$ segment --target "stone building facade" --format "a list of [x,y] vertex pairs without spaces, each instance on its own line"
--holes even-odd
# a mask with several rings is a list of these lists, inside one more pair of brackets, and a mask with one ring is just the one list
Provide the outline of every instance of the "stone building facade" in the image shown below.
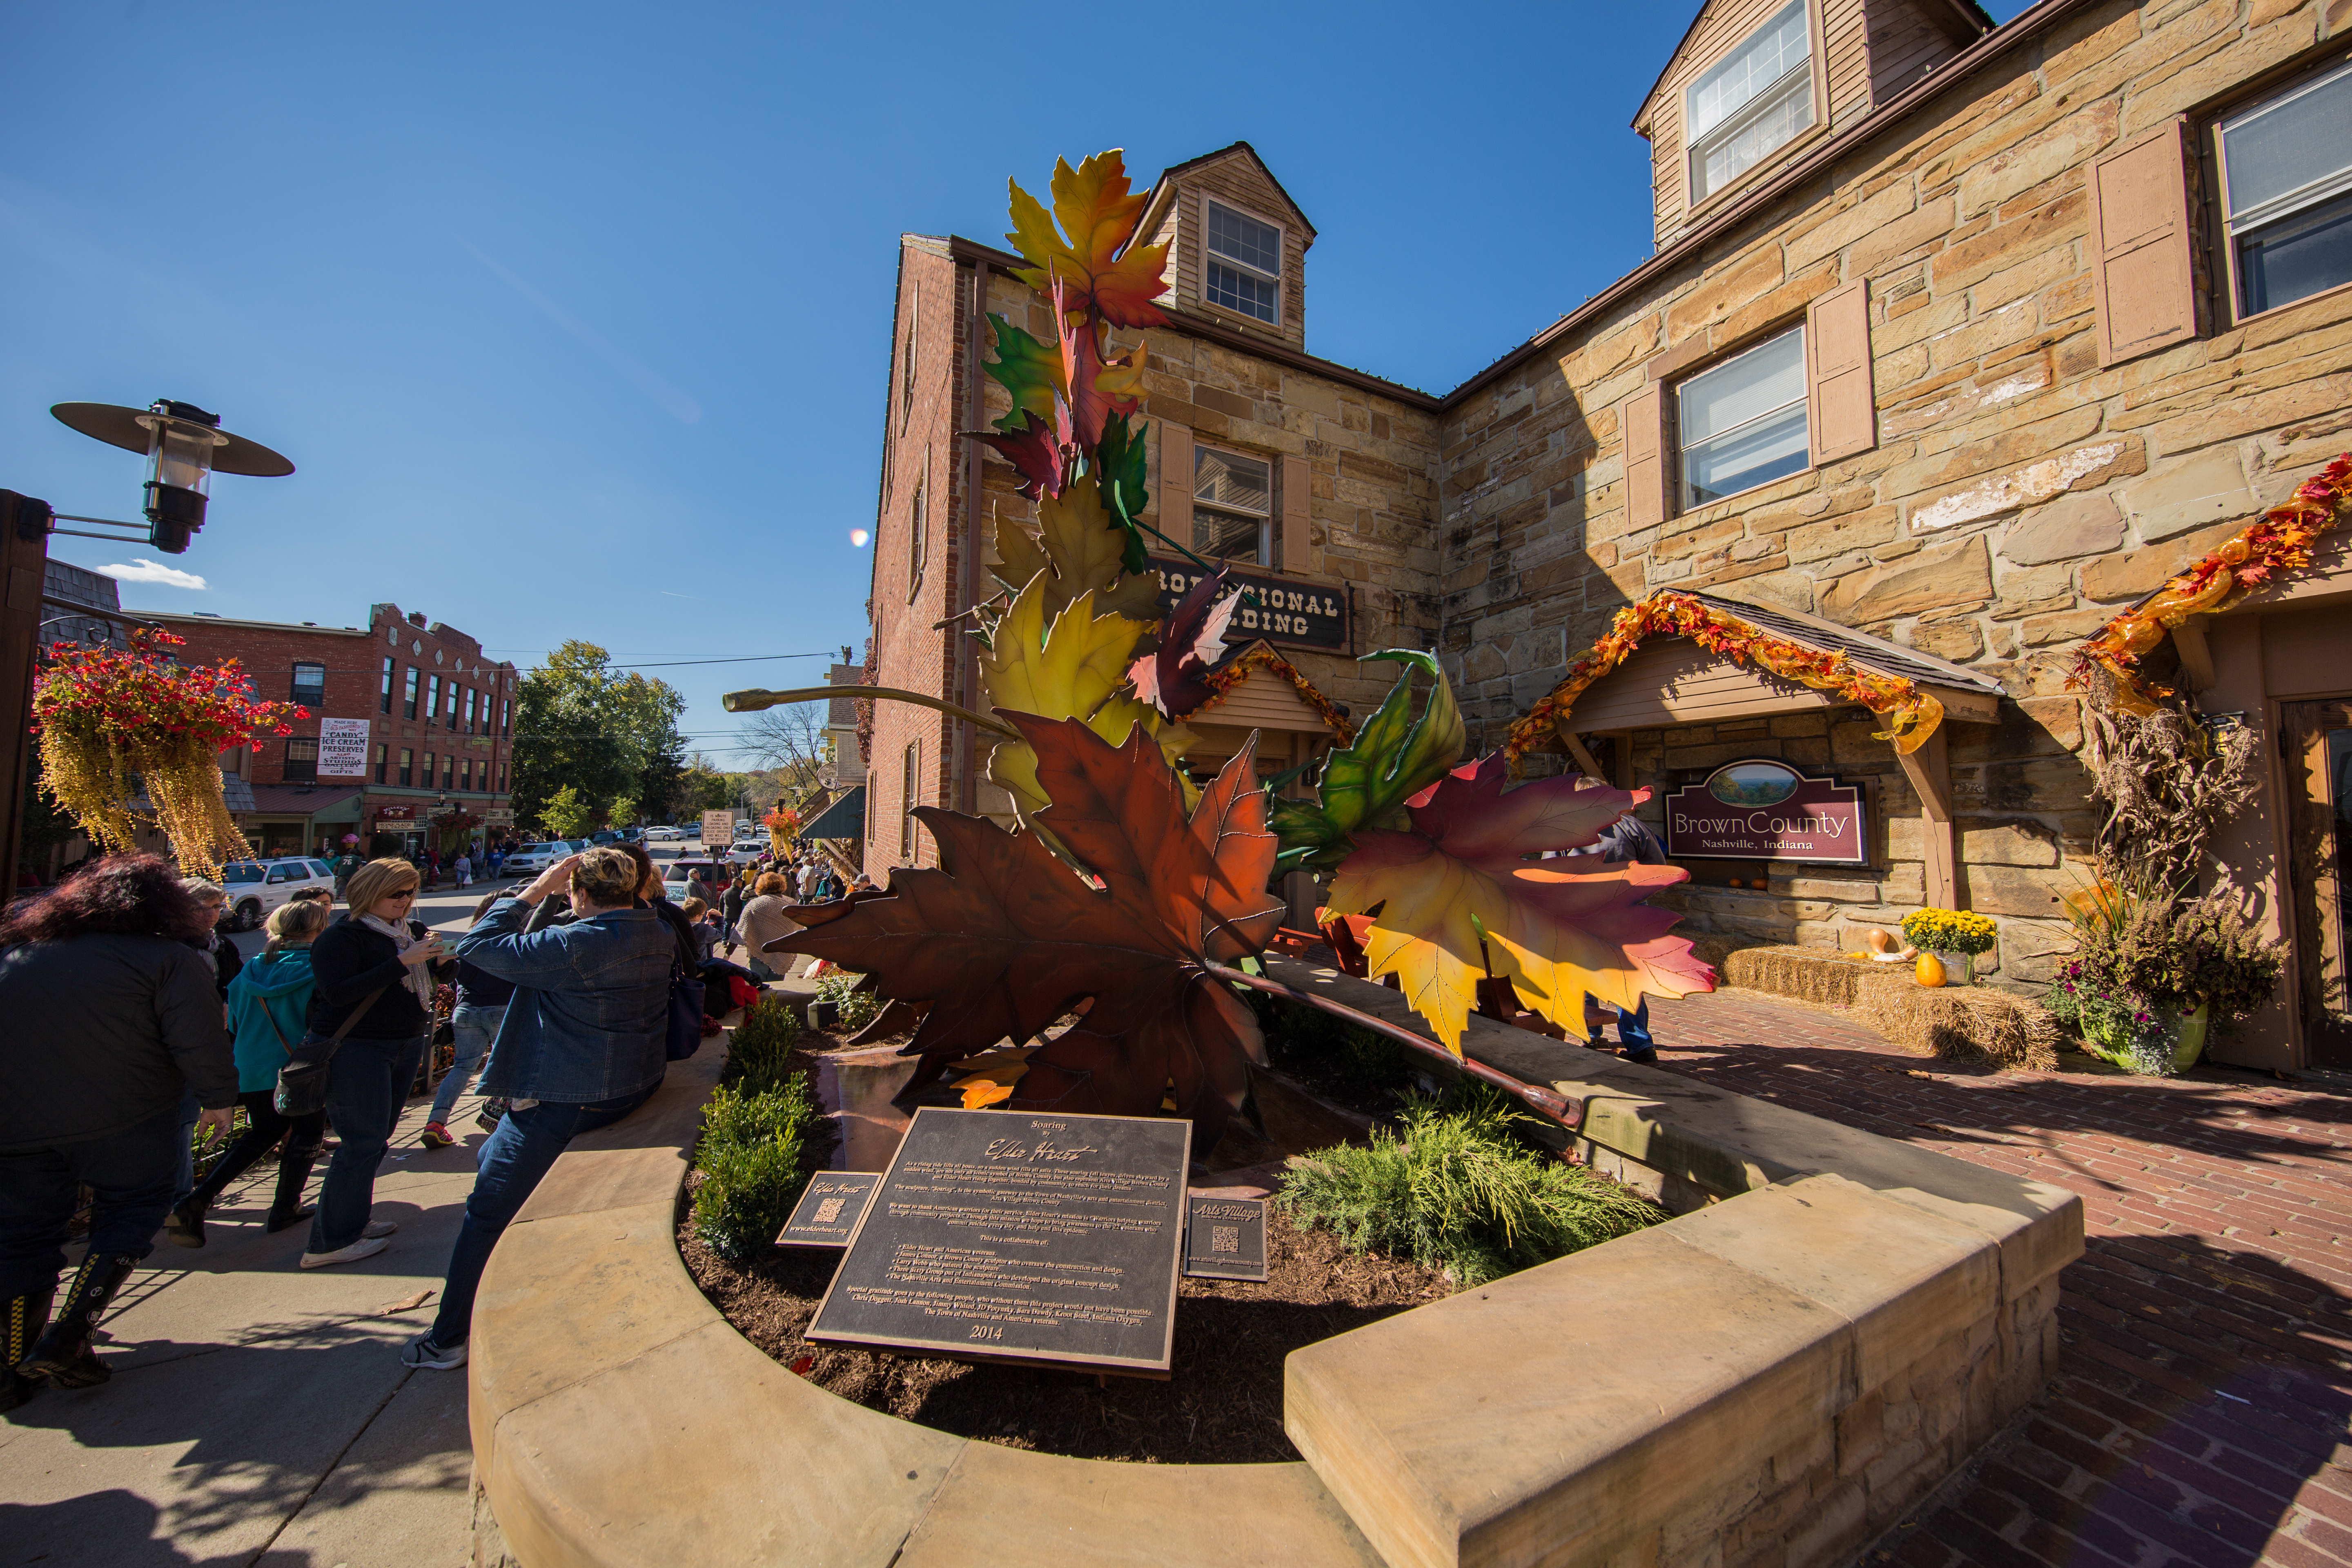
[[[1358,652],[1402,641],[1441,650],[1479,746],[1493,748],[1626,605],[1669,588],[1757,605],[1999,687],[1999,700],[1948,720],[1927,759],[1899,764],[1869,712],[1764,694],[1717,714],[1684,704],[1670,671],[1653,721],[1586,729],[1572,708],[1559,750],[1664,794],[1736,757],[1764,757],[1864,785],[1872,810],[1867,865],[1694,862],[1685,929],[1714,950],[1763,941],[1845,947],[1937,892],[2000,921],[1996,982],[2038,987],[2068,944],[2060,896],[2086,879],[2097,817],[2081,758],[2084,712],[2066,679],[2081,642],[2352,445],[2352,246],[2334,237],[2352,176],[2352,6],[2340,0],[2045,0],[2002,26],[1958,0],[1709,0],[1640,111],[1654,156],[1656,255],[1456,389],[1430,399],[1302,359],[1304,316],[1248,336],[1187,297],[1180,244],[1173,331],[1152,334],[1150,418],[1311,464],[1311,570],[1365,591]],[[2226,829],[2217,865],[2296,951],[2281,1002],[2221,1052],[2248,1065],[2294,1067],[2348,1047],[2341,892],[2325,831],[2345,783],[2344,699],[2352,694],[2352,574],[2338,534],[2299,578],[2245,595],[2155,656],[2208,712],[2263,732],[2263,801]],[[1030,307],[978,247],[909,240],[908,256],[988,279],[992,310]],[[1328,662],[1310,673],[1334,697],[1359,702],[1386,683]],[[970,452],[978,516],[1003,501],[1003,473]],[[1194,165],[1162,176],[1180,215]],[[986,346],[967,315],[966,353]]]

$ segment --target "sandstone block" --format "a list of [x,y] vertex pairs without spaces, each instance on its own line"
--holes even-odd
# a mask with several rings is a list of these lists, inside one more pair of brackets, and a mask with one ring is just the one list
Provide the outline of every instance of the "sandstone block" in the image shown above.
[[1860,625],[1990,599],[1993,592],[1989,559],[1981,536],[1921,551],[1896,563],[1840,579],[1822,595],[1823,610],[1832,617],[1848,625]]
[[1963,663],[1980,656],[1984,646],[1981,630],[1974,621],[1966,618],[1935,622],[1923,622],[1911,628],[1905,638],[1911,646],[1932,656],[1954,662]]
[[1900,535],[1896,510],[1889,507],[1831,519],[1790,529],[1785,536],[1785,548],[1791,563],[1802,564],[1890,542]]
[[2037,565],[2067,561],[2112,550],[2121,542],[2124,531],[2123,517],[2111,494],[2101,491],[2069,494],[2024,515],[2002,534],[1998,551],[2004,557],[2021,565]]
[[1914,532],[1932,531],[1979,521],[2051,499],[2078,486],[2095,483],[2116,470],[2131,448],[2125,440],[2118,438],[2093,442],[2011,473],[1988,479],[1914,507],[1909,522]]
[[2158,464],[2145,477],[2119,489],[2119,498],[2143,542],[2154,542],[2222,521],[2244,516],[2255,509],[2256,501],[2236,447],[2225,446],[2201,451],[2183,458]]
[[2019,635],[2025,647],[2039,647],[2058,644],[2077,642],[2095,633],[2112,616],[2113,611],[2096,608],[2072,611],[2030,618],[2020,624]]
[[1966,879],[1970,905],[1976,911],[1997,916],[2014,916],[2049,920],[2065,918],[2061,895],[2075,887],[2077,882],[2062,872],[2006,866],[1968,864]]
[[2108,602],[2134,600],[2156,589],[2240,530],[2242,521],[2235,518],[2163,542],[2119,551],[2084,563],[2080,576],[2085,597]]
[[2060,856],[2054,831],[2024,818],[2001,823],[1963,818],[1958,821],[1959,858],[1968,866],[1994,865],[2015,867],[2048,868],[2059,865]]

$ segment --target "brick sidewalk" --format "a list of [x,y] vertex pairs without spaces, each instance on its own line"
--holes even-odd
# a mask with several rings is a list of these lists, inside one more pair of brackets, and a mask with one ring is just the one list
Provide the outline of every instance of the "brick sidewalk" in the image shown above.
[[1905,1055],[1857,1023],[1748,991],[1652,1004],[1662,1066],[1825,1118],[2077,1192],[2086,1203],[2086,1255],[2065,1272],[2060,1314],[2066,1359],[2050,1394],[1869,1559],[1919,1568],[2063,1563],[2069,1568],[2221,1568],[2261,1563],[2308,1568],[2352,1563],[2352,1097],[2241,1073],[2201,1069],[2180,1080],[2146,1080],[2102,1071],[1997,1072]]

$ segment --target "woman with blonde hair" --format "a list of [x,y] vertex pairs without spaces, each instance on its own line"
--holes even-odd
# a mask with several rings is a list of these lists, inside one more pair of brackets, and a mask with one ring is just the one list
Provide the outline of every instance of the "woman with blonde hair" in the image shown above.
[[397,1226],[371,1217],[373,1180],[394,1131],[431,1032],[436,968],[448,957],[436,934],[409,915],[422,879],[416,868],[403,858],[372,860],[352,875],[347,887],[348,910],[313,942],[311,962],[316,979],[302,1044],[327,1049],[339,1031],[344,1036],[327,1059],[324,1110],[340,1141],[324,1179],[301,1267],[311,1269],[358,1260],[383,1250]]
[[761,874],[753,886],[753,896],[744,905],[739,921],[740,940],[748,950],[745,963],[762,982],[773,982],[784,977],[767,961],[762,948],[766,942],[796,933],[803,928],[784,911],[793,906],[789,883],[784,875],[773,871]]
[[166,1225],[167,1238],[182,1247],[201,1248],[205,1245],[205,1215],[228,1184],[276,1147],[279,1157],[275,1196],[264,1222],[267,1232],[277,1233],[312,1216],[300,1199],[323,1135],[324,1112],[289,1118],[277,1112],[272,1100],[277,1073],[301,1037],[316,982],[310,946],[331,921],[331,910],[315,900],[297,900],[271,912],[265,926],[268,939],[261,954],[244,966],[230,985],[227,1005],[240,1102],[248,1119],[245,1132],[219,1158],[206,1178],[173,1209]]

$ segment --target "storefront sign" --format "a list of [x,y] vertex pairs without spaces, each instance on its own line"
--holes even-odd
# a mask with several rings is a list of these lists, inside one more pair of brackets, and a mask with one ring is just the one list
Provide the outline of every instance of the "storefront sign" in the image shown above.
[[404,804],[378,805],[375,809],[375,816],[380,823],[396,824],[405,827],[415,825],[418,816],[417,804]]
[[[1349,648],[1348,598],[1344,586],[1286,578],[1274,573],[1234,571],[1228,580],[1255,592],[1244,595],[1228,628],[1227,646],[1234,648],[1257,639],[1339,651]],[[1196,565],[1181,558],[1152,556],[1150,563],[1160,581],[1160,610],[1165,615],[1206,574]]]
[[367,772],[369,723],[368,720],[321,718],[317,762],[317,775],[322,779],[331,777],[350,778],[364,777]]
[[511,808],[495,807],[487,809],[480,814],[484,825],[498,826],[511,826],[514,820],[514,814]]
[[1665,798],[1666,849],[1670,858],[1776,859],[1826,864],[1863,865],[1868,858],[1860,788],[1828,779],[1810,778],[1775,759],[1746,759],[1723,765],[1702,783],[1675,790]]

